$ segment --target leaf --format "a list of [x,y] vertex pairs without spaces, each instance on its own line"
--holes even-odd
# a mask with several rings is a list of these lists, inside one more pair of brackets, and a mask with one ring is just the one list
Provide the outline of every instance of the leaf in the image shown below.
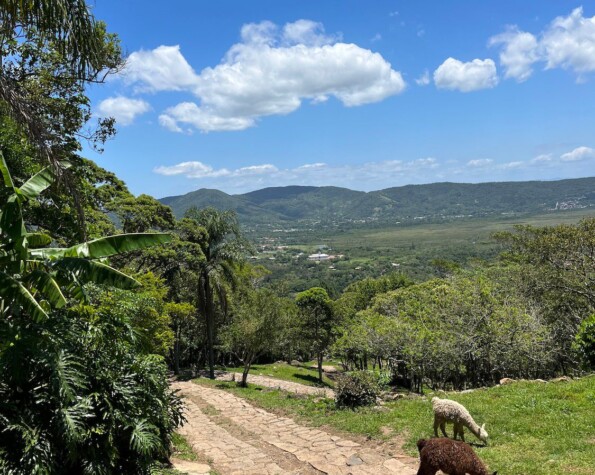
[[99,284],[108,285],[127,290],[136,288],[141,285],[139,282],[123,273],[107,265],[87,259],[66,257],[56,261],[52,267],[58,271],[58,278],[71,282],[74,280],[81,284],[92,282]]
[[30,250],[30,254],[35,257],[47,258],[74,257],[95,259],[112,256],[120,253],[134,251],[161,244],[169,243],[171,240],[171,235],[166,233],[132,233],[109,236],[73,246],[69,248],[58,248],[36,249]]
[[12,277],[0,271],[0,297],[9,306],[19,305],[38,322],[48,318],[47,314],[27,289],[18,281]]
[[35,288],[46,297],[50,304],[56,308],[61,308],[66,304],[66,300],[60,288],[54,279],[47,273],[40,270],[35,270],[25,277],[25,281],[30,285]]
[[[33,199],[37,197],[53,183],[55,178],[54,170],[50,167],[46,167],[40,171],[28,180],[19,188],[21,195],[28,199]],[[71,166],[71,162],[63,161],[59,163],[64,170]]]
[[9,170],[3,155],[1,151],[0,154],[0,171],[2,175],[4,183],[6,187],[11,189],[14,191],[15,189]]
[[38,247],[46,246],[50,244],[52,240],[51,236],[43,233],[29,233],[26,235],[29,246]]

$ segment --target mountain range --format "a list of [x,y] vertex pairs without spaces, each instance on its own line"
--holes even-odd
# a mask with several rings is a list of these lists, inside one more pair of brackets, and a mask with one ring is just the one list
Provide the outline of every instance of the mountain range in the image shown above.
[[242,194],[231,195],[219,190],[203,188],[183,195],[161,198],[161,202],[171,206],[176,216],[182,216],[187,209],[193,206],[200,208],[211,206],[223,210],[235,210],[242,225],[275,224],[302,222],[324,222],[328,224],[346,222],[384,222],[445,219],[457,217],[486,216],[497,214],[528,214],[554,210],[595,207],[595,177],[552,181],[498,182],[473,184],[448,182],[419,185],[409,185],[368,192],[357,191],[338,187],[291,186],[266,188]]

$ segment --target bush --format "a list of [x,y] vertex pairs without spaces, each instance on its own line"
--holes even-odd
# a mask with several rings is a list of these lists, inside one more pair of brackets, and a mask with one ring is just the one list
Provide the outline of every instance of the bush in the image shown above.
[[595,314],[594,314],[584,320],[581,325],[575,339],[574,347],[578,352],[587,369],[595,369]]
[[380,392],[380,388],[378,382],[378,378],[375,374],[365,371],[357,371],[344,375],[338,379],[336,390],[336,405],[341,408],[345,407],[352,408],[371,405],[375,404],[377,398]]

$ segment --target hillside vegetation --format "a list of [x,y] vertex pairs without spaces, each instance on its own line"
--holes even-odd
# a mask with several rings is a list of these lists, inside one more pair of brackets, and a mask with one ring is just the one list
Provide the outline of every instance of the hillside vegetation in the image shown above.
[[457,183],[438,183],[422,185],[410,185],[369,192],[364,192],[335,187],[292,186],[267,188],[243,194],[230,195],[218,190],[202,189],[183,195],[163,198],[161,202],[172,207],[175,214],[180,217],[192,206],[200,208],[211,206],[220,209],[232,209],[238,213],[239,221],[246,227],[262,224],[324,221],[326,225],[350,222],[355,225],[369,222],[387,223],[397,221],[433,221],[473,216],[508,215],[523,213],[538,213],[551,210],[586,208],[595,206],[595,177],[564,180],[467,184]]

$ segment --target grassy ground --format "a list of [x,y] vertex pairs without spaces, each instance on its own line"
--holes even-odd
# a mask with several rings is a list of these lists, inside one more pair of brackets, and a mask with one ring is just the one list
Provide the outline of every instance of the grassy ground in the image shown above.
[[[175,458],[195,462],[208,463],[208,461],[203,460],[195,453],[187,440],[181,435],[177,433],[174,433],[172,443],[173,441],[173,451],[172,458]],[[156,467],[151,471],[151,475],[184,475],[184,472],[175,469],[163,467]],[[217,471],[211,470],[210,475],[218,475]]]
[[[250,374],[270,377],[317,387],[321,386],[318,380],[318,373],[316,368],[309,367],[316,364],[313,361],[300,366],[289,365],[285,363],[261,364],[253,365],[250,370]],[[334,383],[327,376],[323,375],[323,386],[328,387],[333,387]],[[241,367],[228,367],[222,368],[227,371],[243,373],[243,366]]]
[[[595,461],[595,375],[571,382],[545,383],[521,382],[465,394],[452,393],[448,396],[465,405],[478,423],[486,423],[486,429],[490,435],[490,446],[476,446],[476,451],[489,467],[502,475],[529,474],[533,475],[592,474]],[[415,443],[417,439],[431,436],[433,418],[429,398],[408,398],[388,403],[383,410],[365,409],[355,411],[335,409],[333,401],[310,397],[299,397],[278,391],[271,391],[253,386],[246,389],[237,388],[233,383],[223,383],[199,379],[200,384],[216,385],[254,402],[258,406],[294,417],[315,426],[327,425],[339,430],[381,439],[395,436],[403,439],[405,452],[416,456]],[[468,442],[477,443],[473,435],[466,431]],[[452,436],[452,426],[446,429]]]

